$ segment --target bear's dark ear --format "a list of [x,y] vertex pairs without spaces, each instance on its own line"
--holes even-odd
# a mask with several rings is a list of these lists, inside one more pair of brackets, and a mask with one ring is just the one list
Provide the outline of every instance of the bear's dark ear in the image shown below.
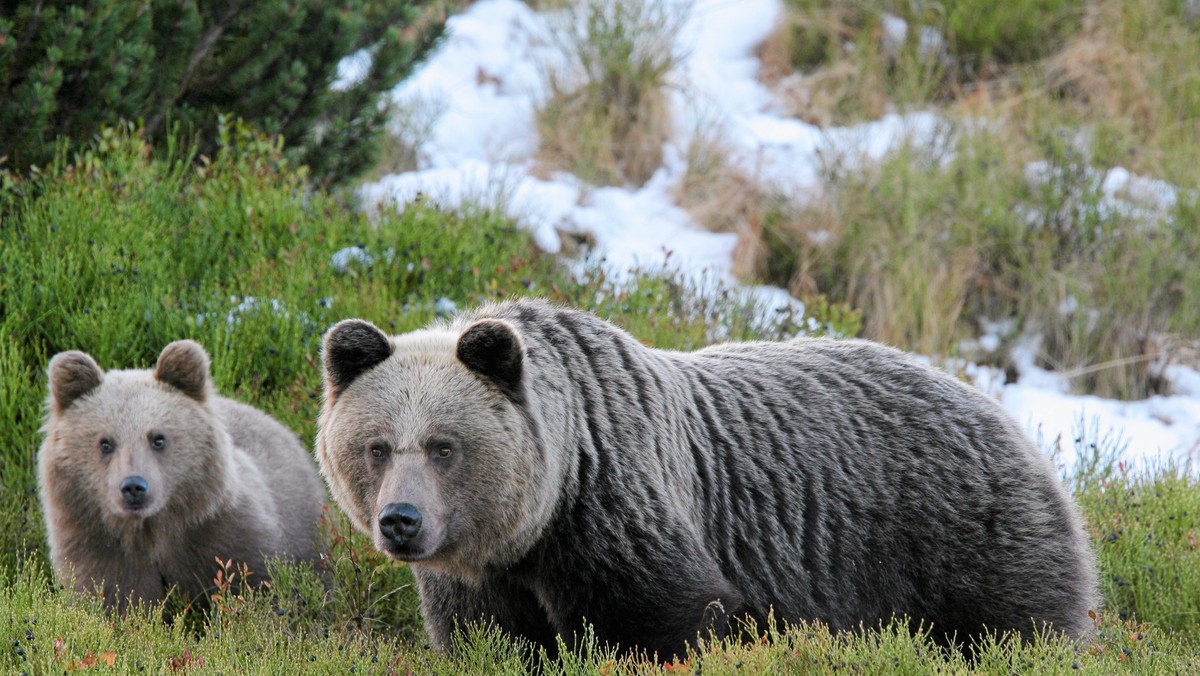
[[459,338],[456,351],[458,359],[473,371],[489,379],[510,397],[519,402],[523,397],[521,384],[525,351],[523,343],[515,328],[507,322],[496,319],[483,319],[468,327]]
[[58,354],[51,359],[48,369],[50,397],[56,413],[61,413],[78,399],[92,391],[100,385],[103,379],[103,372],[91,356],[81,351],[66,351]]
[[337,396],[366,370],[382,362],[391,355],[392,349],[388,336],[370,322],[357,319],[348,319],[335,324],[326,334],[323,345],[323,367],[327,396],[332,398]]
[[168,344],[159,355],[154,373],[154,377],[161,382],[174,388],[199,402],[205,401],[209,393],[209,376],[210,360],[208,354],[201,345],[191,340],[180,340]]

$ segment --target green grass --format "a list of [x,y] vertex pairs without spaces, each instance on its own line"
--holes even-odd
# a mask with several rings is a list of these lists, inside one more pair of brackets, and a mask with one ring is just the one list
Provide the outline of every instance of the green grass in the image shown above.
[[387,673],[388,668],[400,673],[472,674],[527,673],[536,668],[552,674],[673,673],[829,673],[848,670],[853,673],[1075,673],[1187,673],[1200,667],[1194,641],[1152,625],[1102,616],[1096,640],[1082,651],[1060,639],[1047,638],[1026,646],[1007,638],[985,640],[977,646],[974,663],[957,653],[939,650],[924,634],[901,621],[851,634],[832,634],[819,624],[804,624],[769,633],[755,643],[709,643],[684,658],[665,663],[642,656],[622,657],[587,637],[578,645],[562,645],[562,660],[550,660],[496,634],[473,628],[457,644],[458,655],[445,655],[382,632],[296,623],[289,611],[276,604],[277,592],[260,590],[239,598],[236,612],[212,615],[196,629],[182,623],[164,624],[155,608],[135,610],[120,618],[105,617],[99,599],[71,596],[48,585],[43,571],[31,566],[0,580],[0,667],[7,673],[47,673],[107,665],[109,661],[120,673],[199,670],[209,673],[274,673],[282,669],[311,673]]

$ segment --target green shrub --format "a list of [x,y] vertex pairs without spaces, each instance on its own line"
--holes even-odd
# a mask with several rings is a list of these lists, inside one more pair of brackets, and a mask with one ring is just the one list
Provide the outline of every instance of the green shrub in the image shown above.
[[[337,3],[234,0],[230,2],[90,0],[84,3],[62,1],[3,4],[0,15],[0,167],[19,172],[51,162],[58,137],[87,141],[103,127],[124,120],[143,121],[156,143],[163,143],[177,125],[198,140],[213,139],[222,113],[243,118],[264,132],[285,136],[290,158],[311,166],[313,179],[324,185],[368,168],[387,113],[383,96],[422,58],[442,31],[446,3],[434,2],[427,9],[406,0],[348,0]],[[361,49],[371,49],[374,59],[362,81],[337,91],[330,89],[340,59]],[[216,149],[205,141],[200,150],[209,155]]]
[[1045,57],[1062,46],[1065,41],[1079,26],[1084,4],[1081,0],[1016,0],[1009,2],[981,2],[977,0],[943,0],[939,6],[944,15],[941,26],[935,23],[934,27],[944,27],[955,55],[976,69],[992,60],[1002,64],[1029,62]]
[[[1096,422],[1078,421],[1073,439],[1052,439],[1052,450],[1071,445],[1077,461],[1065,470],[1079,502],[1099,559],[1106,614],[1122,622],[1154,624],[1159,630],[1180,636],[1192,642],[1200,641],[1200,570],[1195,565],[1200,553],[1200,486],[1191,462],[1180,463],[1146,454],[1146,449],[1131,449],[1127,440],[1110,430],[1102,432]],[[1153,458],[1136,469],[1128,459],[1131,452]]]

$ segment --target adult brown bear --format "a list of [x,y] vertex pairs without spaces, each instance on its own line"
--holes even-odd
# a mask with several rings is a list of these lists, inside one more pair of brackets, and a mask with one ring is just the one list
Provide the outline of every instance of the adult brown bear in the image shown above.
[[317,438],[317,457],[337,502],[382,551],[413,566],[429,631],[438,646],[447,647],[455,622],[483,619],[553,650],[555,634],[571,638],[588,621],[602,641],[671,656],[709,630],[723,631],[729,617],[822,620],[835,629],[869,627],[899,615],[931,624],[938,640],[964,642],[989,630],[1016,631],[1027,638],[1047,626],[1076,638],[1088,634],[1097,600],[1094,559],[1078,513],[1047,460],[1002,409],[976,390],[893,349],[868,342],[815,339],[727,344],[687,353],[648,349],[622,330],[592,315],[531,300],[485,307],[421,331],[390,337],[366,321],[348,320],[335,325],[324,339],[325,402]]

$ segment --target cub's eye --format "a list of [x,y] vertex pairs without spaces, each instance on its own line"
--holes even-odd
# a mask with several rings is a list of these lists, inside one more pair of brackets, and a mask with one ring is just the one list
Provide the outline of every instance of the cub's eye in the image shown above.
[[111,441],[104,437],[99,443],[99,449],[102,454],[105,455],[111,454],[114,450],[114,445]]
[[161,450],[165,448],[166,444],[166,440],[164,435],[160,434],[156,434],[151,438],[151,443],[152,447],[156,450]]
[[371,456],[377,459],[381,459],[386,456],[388,450],[385,444],[378,442],[369,443],[368,449]]
[[447,444],[439,444],[434,447],[433,453],[436,458],[443,459],[449,458],[452,454],[453,450],[451,446]]

